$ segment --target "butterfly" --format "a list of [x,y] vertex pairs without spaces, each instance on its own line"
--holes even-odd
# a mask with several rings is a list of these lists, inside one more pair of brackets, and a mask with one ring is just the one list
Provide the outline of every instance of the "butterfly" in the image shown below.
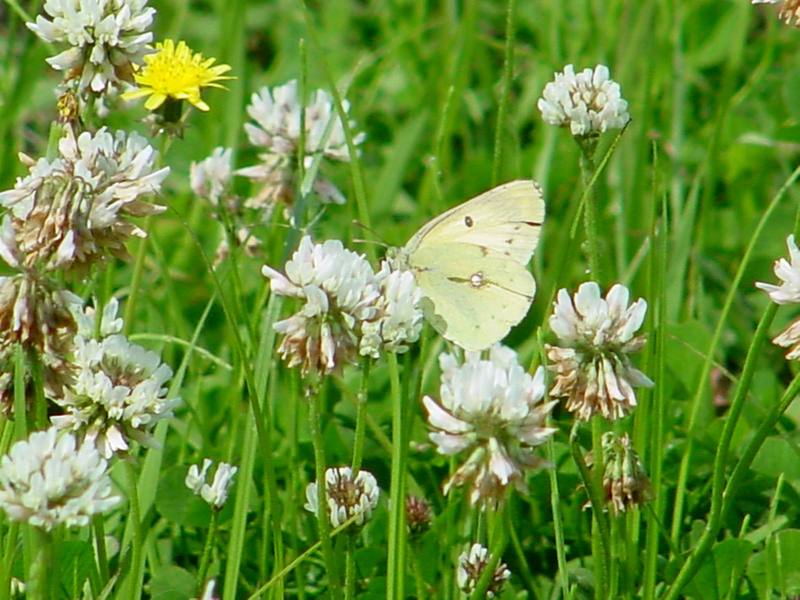
[[423,294],[423,309],[427,319],[442,336],[468,351],[477,351],[486,349],[506,336],[510,329],[524,318],[534,298],[536,283],[527,266],[537,245],[545,214],[545,206],[541,189],[533,180],[518,180],[500,185],[448,210],[425,224],[395,255],[399,267],[412,273]]

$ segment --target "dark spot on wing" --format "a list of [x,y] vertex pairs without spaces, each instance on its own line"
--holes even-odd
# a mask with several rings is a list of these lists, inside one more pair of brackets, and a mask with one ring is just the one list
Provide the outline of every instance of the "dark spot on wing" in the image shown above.
[[505,239],[505,243],[509,245],[512,245],[514,240],[512,239],[514,238],[510,238],[506,240]]
[[542,222],[530,221],[523,221],[524,224],[534,227],[535,226],[541,226],[542,224]]
[[481,252],[483,256],[487,256],[489,253],[489,251],[488,247],[484,246],[479,246]]
[[471,227],[475,224],[474,223],[473,219],[469,216],[465,216],[464,221],[464,222],[467,227]]

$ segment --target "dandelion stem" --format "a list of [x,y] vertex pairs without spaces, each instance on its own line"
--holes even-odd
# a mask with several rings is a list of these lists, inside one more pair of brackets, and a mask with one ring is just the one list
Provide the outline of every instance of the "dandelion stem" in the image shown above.
[[216,535],[218,518],[218,509],[212,508],[211,518],[206,538],[198,572],[197,588],[198,598],[202,595],[204,589],[212,552],[214,540]]
[[306,391],[309,401],[309,419],[314,449],[318,501],[317,520],[323,556],[327,570],[331,597],[337,599],[341,597],[341,588],[338,570],[335,561],[331,539],[331,531],[328,506],[326,478],[326,462],[323,435],[321,421],[321,396],[318,389],[310,388]]
[[403,546],[405,542],[405,512],[404,491],[405,479],[403,422],[402,424],[403,402],[397,357],[394,353],[388,353],[387,360],[389,369],[392,409],[392,453],[391,460],[389,541],[387,571],[387,599],[401,599],[406,598],[403,591],[405,570]]
[[366,419],[366,413],[368,394],[371,359],[365,356],[362,362],[362,372],[361,385],[356,399],[357,405],[356,423],[352,464],[352,471],[354,478],[357,474],[361,466],[365,437]]

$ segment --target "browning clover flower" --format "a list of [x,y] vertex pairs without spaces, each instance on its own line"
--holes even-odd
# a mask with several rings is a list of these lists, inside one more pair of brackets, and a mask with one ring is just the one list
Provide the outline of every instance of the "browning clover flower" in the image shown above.
[[610,129],[623,128],[630,119],[627,102],[622,98],[619,84],[610,78],[609,69],[604,65],[597,65],[595,69],[587,68],[576,75],[572,64],[565,66],[563,72],[555,74],[555,80],[547,84],[537,105],[545,122],[552,125],[568,127],[574,137],[596,136]]
[[[315,90],[304,109],[305,126],[301,137],[301,106],[296,79],[285,84],[272,88],[264,87],[252,96],[251,103],[247,108],[248,113],[255,123],[248,123],[244,126],[252,145],[265,149],[259,156],[260,164],[238,170],[236,174],[247,177],[263,186],[257,195],[248,200],[248,206],[261,209],[268,213],[277,201],[292,203],[294,178],[296,172],[297,151],[303,136],[306,168],[310,167],[316,154],[320,154],[331,160],[349,162],[351,158],[346,141],[343,124],[337,113],[331,96],[323,90]],[[346,199],[331,181],[319,176],[314,183],[314,189],[319,195],[323,202],[341,204]],[[365,137],[363,133],[354,134],[354,144],[360,144]],[[349,105],[345,99],[343,103],[344,110],[348,111]],[[355,122],[351,121],[347,124],[351,129],[355,129]]]
[[95,337],[95,314],[90,308],[80,316],[78,334],[75,339],[75,354],[74,361],[77,371],[74,383],[66,387],[62,396],[55,396],[54,401],[67,413],[51,417],[51,422],[59,428],[82,433],[85,439],[94,443],[105,458],[110,458],[114,453],[127,451],[131,440],[147,445],[152,441],[149,432],[159,420],[171,416],[173,408],[180,403],[180,399],[168,399],[166,384],[172,376],[171,368],[161,362],[157,354],[132,343],[119,333],[122,329],[122,320],[116,318],[118,306],[116,299],[112,299],[104,308],[99,338]]
[[[343,524],[351,518],[356,517],[354,524],[361,527],[370,517],[378,502],[380,490],[373,475],[361,469],[354,478],[350,467],[328,468],[325,473],[325,488],[331,525],[335,528]],[[318,489],[318,482],[311,482],[306,489],[306,495],[307,501],[304,507],[310,512],[317,514],[319,510]]]
[[388,262],[384,262],[376,276],[381,288],[381,294],[379,312],[374,320],[362,324],[362,337],[359,350],[361,355],[368,355],[375,359],[379,358],[381,350],[398,353],[403,353],[418,340],[423,326],[423,312],[420,305],[422,298],[422,290],[417,286],[411,271],[391,270]]
[[473,504],[480,501],[485,505],[494,505],[511,483],[524,492],[523,471],[543,463],[533,452],[533,448],[545,442],[556,430],[545,426],[546,419],[556,402],[542,402],[545,395],[544,369],[540,367],[532,377],[518,364],[515,351],[496,343],[490,350],[489,360],[482,360],[479,353],[467,353],[465,362],[460,364],[454,355],[443,353],[439,359],[442,373],[439,404],[426,395],[422,400],[428,414],[428,422],[434,430],[429,435],[441,454],[454,455],[466,450],[470,451],[469,457],[445,485],[445,494],[454,486],[470,482],[472,487],[470,499]]
[[[491,556],[487,548],[478,543],[473,543],[469,549],[461,553],[456,575],[457,582],[461,591],[469,595],[473,593],[483,572],[491,561]],[[490,583],[486,591],[486,598],[492,598],[500,594],[506,582],[512,575],[505,563],[499,563],[493,575]]]
[[144,57],[144,66],[134,76],[138,89],[124,93],[121,98],[128,100],[146,97],[145,108],[150,111],[154,111],[160,107],[169,99],[177,101],[186,100],[201,111],[208,111],[209,107],[201,98],[201,90],[207,87],[224,88],[218,81],[232,78],[224,75],[232,67],[224,64],[212,66],[216,59],[212,58],[204,59],[201,53],[194,53],[182,40],[177,43],[167,38],[164,42],[156,44],[156,51]]
[[573,302],[565,288],[559,291],[554,311],[549,321],[552,331],[558,336],[560,345],[547,345],[547,354],[550,361],[549,369],[556,374],[555,384],[549,393],[553,397],[567,399],[566,408],[582,420],[587,420],[596,414],[602,414],[605,418],[614,420],[623,417],[637,405],[633,386],[653,386],[652,381],[631,365],[628,354],[639,350],[645,343],[645,336],[633,337],[643,322],[647,307],[646,300],[640,299],[628,307],[629,292],[626,287],[616,283],[609,291],[605,299],[601,299],[599,286],[592,281],[580,285]]
[[224,462],[218,464],[213,480],[211,484],[206,483],[207,473],[212,463],[211,459],[204,459],[202,469],[196,465],[191,465],[185,479],[185,485],[195,494],[200,496],[211,506],[216,509],[222,509],[227,499],[229,490],[233,482],[233,478],[238,470],[238,468]]
[[292,316],[275,324],[275,330],[285,335],[278,349],[290,368],[300,365],[304,375],[309,372],[328,374],[343,363],[353,361],[357,355],[361,324],[377,318],[381,307],[380,284],[365,257],[345,249],[340,241],[332,240],[316,245],[306,235],[285,267],[286,276],[267,266],[262,267],[262,273],[271,280],[272,293],[297,298],[305,302],[301,310]]
[[210,156],[199,162],[192,162],[190,168],[190,184],[193,191],[197,196],[207,199],[211,204],[217,206],[220,202],[230,184],[232,173],[232,148],[215,147]]
[[[651,487],[639,455],[633,448],[628,433],[619,436],[613,432],[605,432],[602,437],[602,443],[604,463],[603,484],[605,499],[615,514],[623,513],[635,506],[640,506],[649,500]],[[587,465],[592,466],[592,457],[591,452],[587,458]]]
[[133,68],[140,63],[154,35],[149,31],[156,9],[147,6],[148,0],[46,0],[43,9],[50,19],[40,16],[26,25],[44,41],[69,46],[66,50],[46,60],[55,69],[64,72],[66,81],[75,81],[78,93],[105,93],[111,88],[120,88],[124,82],[131,82]]
[[0,506],[13,521],[25,521],[34,526],[50,531],[56,526],[63,523],[69,526],[86,526],[93,515],[106,512],[118,504],[121,499],[112,495],[111,482],[106,470],[107,464],[91,442],[85,440],[79,445],[74,436],[69,433],[59,436],[55,427],[47,430],[32,433],[28,439],[15,443],[8,454],[0,462]]
[[[79,297],[56,286],[53,282],[31,271],[14,275],[0,277],[0,370],[0,412],[10,413],[13,409],[12,360],[14,348],[17,344],[36,353],[42,364],[45,393],[49,396],[61,394],[63,386],[71,382],[73,371],[69,358],[73,345],[73,338],[77,326],[72,312],[74,307],[83,304]],[[7,224],[7,220],[4,224],[4,232]]]
[[142,196],[158,192],[170,168],[155,169],[156,153],[143,137],[119,131],[113,134],[103,128],[93,135],[86,131],[77,136],[69,127],[58,145],[59,156],[51,161],[43,158],[34,163],[28,159],[29,175],[16,181],[15,188],[0,193],[0,205],[9,210],[3,220],[0,241],[0,256],[11,266],[18,269],[59,270],[74,268],[85,270],[93,263],[111,256],[128,257],[124,245],[129,236],[146,237],[145,232],[131,222],[127,218],[157,214],[166,208],[143,201]]
[[411,495],[406,497],[405,503],[406,523],[410,537],[417,537],[425,533],[430,528],[433,515],[430,503],[423,497]]
[[[780,285],[758,282],[754,285],[766,292],[772,301],[779,305],[800,303],[800,251],[796,245],[794,235],[789,235],[786,240],[790,258],[789,262],[784,258],[776,260],[774,264],[774,273],[781,281]],[[796,319],[783,332],[773,339],[773,343],[781,347],[791,348],[785,357],[790,360],[800,358],[800,319]]]
[[779,6],[778,18],[785,22],[786,24],[800,27],[800,0],[752,0],[753,4],[763,3],[778,4]]

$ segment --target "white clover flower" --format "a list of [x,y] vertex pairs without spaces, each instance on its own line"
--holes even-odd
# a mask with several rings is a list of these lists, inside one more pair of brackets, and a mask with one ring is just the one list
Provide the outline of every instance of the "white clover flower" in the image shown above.
[[93,515],[106,512],[118,504],[121,499],[112,494],[111,482],[106,470],[107,464],[90,441],[85,440],[79,447],[74,435],[67,433],[59,437],[57,429],[52,428],[32,433],[27,440],[17,442],[0,462],[0,506],[13,521],[24,521],[48,531],[63,523],[69,526],[86,526]]
[[461,365],[454,355],[443,353],[439,359],[442,372],[439,404],[427,395],[423,399],[432,431],[429,435],[441,454],[453,455],[470,450],[470,455],[445,486],[445,494],[454,486],[471,483],[470,499],[473,504],[479,501],[484,505],[494,505],[507,487],[512,484],[524,491],[523,471],[543,463],[533,452],[533,448],[545,442],[556,430],[545,426],[546,419],[556,402],[542,402],[545,395],[544,369],[540,367],[532,377],[518,364],[515,351],[496,343],[490,350],[488,360],[480,359],[480,353],[467,353],[465,362]]
[[[361,469],[354,478],[350,467],[328,468],[325,473],[326,496],[327,500],[331,525],[335,528],[343,524],[351,518],[356,517],[355,525],[362,526],[370,517],[378,502],[380,491],[375,477],[370,473]],[[303,508],[317,515],[319,508],[318,491],[317,482],[311,482],[306,489],[306,497],[307,501]]]
[[[456,575],[457,583],[461,591],[469,595],[473,593],[482,574],[492,559],[487,548],[478,543],[473,543],[467,551],[460,553]],[[512,575],[505,563],[499,563],[486,591],[486,598],[493,598],[500,593],[506,582]]]
[[[767,292],[772,302],[780,305],[800,303],[800,251],[797,246],[793,235],[788,235],[787,244],[790,260],[783,258],[776,260],[774,264],[774,274],[781,280],[781,284],[777,285],[760,282],[756,282],[755,286]],[[800,319],[796,319],[785,330],[772,340],[774,344],[791,349],[786,355],[786,359],[793,360],[800,358]]]
[[624,127],[630,119],[627,102],[622,98],[619,84],[611,79],[608,68],[603,65],[597,65],[595,69],[587,68],[576,75],[572,64],[565,66],[563,72],[555,74],[555,80],[547,84],[537,105],[545,122],[552,125],[569,127],[573,136],[587,136],[598,135],[609,130]]
[[752,0],[752,4],[766,3],[779,5],[778,18],[785,22],[786,24],[800,27],[800,0]]
[[[248,123],[244,126],[251,144],[265,150],[259,156],[260,164],[238,170],[236,174],[247,177],[262,184],[262,189],[257,195],[249,200],[248,205],[257,208],[265,208],[278,201],[291,202],[293,181],[296,169],[296,159],[301,136],[301,105],[296,79],[272,89],[265,87],[253,95],[246,111],[256,123]],[[305,123],[304,132],[305,168],[311,167],[315,153],[331,160],[348,162],[351,158],[346,141],[343,124],[336,111],[332,97],[324,90],[315,90],[304,107]],[[346,199],[332,182],[318,175],[313,187],[324,202],[342,204]],[[364,138],[363,132],[354,135],[354,144],[360,144]],[[343,106],[346,113],[349,109],[349,103],[344,99]],[[348,124],[351,129],[355,129],[355,122],[350,120]],[[324,135],[330,126],[328,138]]]
[[207,473],[212,463],[210,459],[204,459],[202,469],[196,465],[191,465],[185,479],[185,485],[197,495],[201,496],[208,504],[217,509],[222,508],[227,500],[229,488],[232,486],[233,480],[238,468],[224,462],[219,463],[211,484],[206,483]]
[[552,331],[558,336],[559,345],[547,345],[547,355],[551,363],[549,367],[556,375],[555,383],[550,392],[551,397],[567,398],[566,408],[582,420],[587,420],[595,414],[601,414],[608,419],[619,419],[631,411],[637,404],[633,386],[652,386],[653,382],[630,364],[628,354],[639,350],[645,343],[645,336],[633,336],[643,323],[647,307],[646,300],[640,299],[628,307],[629,292],[626,287],[616,283],[609,291],[605,299],[601,298],[599,286],[592,281],[580,285],[573,302],[565,288],[559,291],[554,311],[549,321]]
[[368,355],[375,359],[379,358],[381,349],[391,352],[402,353],[418,340],[423,326],[423,312],[421,308],[422,293],[410,271],[392,270],[388,262],[385,260],[376,276],[381,288],[380,308],[377,318],[362,325],[362,337],[359,350],[361,355]]
[[210,156],[199,162],[192,162],[190,169],[190,185],[195,194],[210,201],[213,205],[218,205],[230,182],[232,174],[232,148],[215,147]]
[[279,350],[289,367],[300,366],[304,374],[310,371],[328,374],[344,362],[352,362],[357,354],[361,323],[377,318],[380,308],[380,285],[372,268],[364,256],[345,249],[339,240],[331,240],[315,245],[306,235],[290,260],[286,263],[284,275],[265,265],[261,272],[271,280],[272,293],[302,299],[305,303],[296,314],[275,324],[275,330],[284,335]]
[[46,60],[54,69],[64,72],[65,80],[75,80],[78,92],[102,93],[131,81],[134,65],[139,65],[154,35],[149,31],[156,9],[147,6],[148,0],[46,0],[43,9],[49,17],[37,16],[35,23],[27,23],[28,27],[46,42],[67,45],[67,49]]
[[0,205],[8,210],[0,238],[0,254],[12,267],[57,270],[74,267],[86,268],[96,261],[111,256],[128,257],[124,245],[129,236],[145,237],[146,233],[127,218],[161,213],[166,208],[143,201],[141,197],[158,192],[170,168],[156,169],[156,153],[143,137],[119,131],[113,135],[103,127],[95,135],[84,131],[77,138],[69,128],[58,144],[59,156],[52,161],[41,159],[30,167],[28,176],[18,179],[14,188],[0,193]]
[[774,262],[774,273],[781,281],[780,285],[758,282],[754,285],[766,292],[775,304],[785,304],[800,303],[800,251],[796,245],[794,235],[789,235],[786,241],[789,253],[790,261],[782,257]]
[[[63,390],[63,395],[52,398],[67,413],[51,417],[51,422],[59,428],[79,432],[96,444],[99,452],[107,459],[117,452],[127,452],[131,440],[147,445],[152,442],[149,432],[159,420],[172,416],[172,410],[181,400],[167,398],[167,382],[172,378],[172,370],[161,362],[159,355],[130,342],[125,336],[115,333],[95,339],[93,331],[91,335],[78,334],[75,338],[75,354],[73,362],[77,370],[74,381]],[[104,309],[105,331],[114,331],[118,324],[115,307]],[[91,323],[94,312],[86,311],[84,324]]]

